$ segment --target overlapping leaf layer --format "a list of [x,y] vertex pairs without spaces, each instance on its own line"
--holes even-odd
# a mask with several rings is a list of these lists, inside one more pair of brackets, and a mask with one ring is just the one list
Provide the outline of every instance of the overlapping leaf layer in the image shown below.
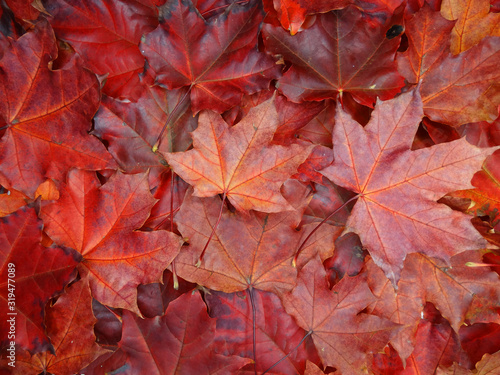
[[278,374],[423,374],[500,374],[500,117],[500,22],[498,1],[476,0],[86,0],[0,0],[0,372],[8,374]]

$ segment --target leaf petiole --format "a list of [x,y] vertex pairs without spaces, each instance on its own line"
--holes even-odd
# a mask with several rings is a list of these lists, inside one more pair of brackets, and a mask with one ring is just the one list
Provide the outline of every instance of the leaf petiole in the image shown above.
[[[153,145],[152,150],[155,154],[159,147],[160,147],[163,136],[164,133],[170,123],[174,117],[174,114],[177,112],[181,105],[185,100],[188,95],[191,91],[193,84],[192,84],[177,103],[169,114],[161,131],[159,135],[155,144]],[[174,150],[169,150],[172,151]]]
[[296,253],[292,261],[293,268],[294,267],[296,267],[298,257],[309,239],[321,226],[335,214],[347,205],[347,204],[361,196],[361,194],[358,194],[345,202],[325,218],[322,221],[322,222],[315,227],[302,243]]
[[307,332],[307,333],[296,346],[295,348],[294,348],[287,354],[278,361],[272,365],[272,366],[265,370],[262,374],[263,375],[267,373],[276,366],[288,357],[296,350],[300,347],[307,337],[308,337],[314,332],[311,330]]
[[225,191],[222,198],[221,205],[219,215],[216,223],[207,241],[201,254],[200,255],[198,260],[195,267],[199,268],[200,266],[207,248],[220,222],[224,205],[224,204],[226,197],[226,193]]

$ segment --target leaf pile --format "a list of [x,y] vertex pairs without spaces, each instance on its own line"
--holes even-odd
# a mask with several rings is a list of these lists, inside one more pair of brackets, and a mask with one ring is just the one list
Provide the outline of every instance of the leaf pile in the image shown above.
[[483,0],[408,1],[358,0],[241,0],[1,0],[0,11],[0,370],[7,374],[346,374],[500,374],[500,116],[500,5]]

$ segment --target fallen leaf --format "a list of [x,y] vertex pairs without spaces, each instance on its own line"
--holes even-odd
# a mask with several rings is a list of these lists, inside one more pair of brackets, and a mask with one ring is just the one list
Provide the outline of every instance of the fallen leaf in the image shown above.
[[294,213],[265,214],[253,212],[246,216],[224,209],[215,235],[207,249],[200,267],[195,266],[218,218],[221,204],[220,198],[202,199],[187,195],[175,219],[182,236],[188,239],[189,247],[182,250],[176,260],[176,270],[179,276],[191,282],[200,284],[212,289],[228,293],[245,290],[250,287],[262,290],[279,292],[289,290],[294,286],[297,271],[292,265],[292,260],[304,234],[296,229],[299,223]]
[[[229,374],[234,373],[241,367],[250,362],[250,360],[242,357],[221,355],[214,350],[215,320],[208,316],[205,305],[198,292],[184,294],[168,306],[164,316],[150,319],[140,319],[127,310],[123,315],[123,337],[119,344],[119,346],[127,356],[127,374],[145,373],[170,375],[175,374],[198,374],[203,375],[225,373]],[[172,324],[175,320],[176,324]]]
[[439,13],[424,7],[406,24],[407,34],[411,36],[408,51],[398,54],[397,58],[400,71],[409,82],[417,84],[421,80],[420,90],[425,114],[434,121],[456,126],[472,122],[485,121],[494,121],[498,116],[498,104],[500,100],[500,87],[498,83],[500,72],[497,65],[500,54],[500,37],[487,37],[470,49],[455,56],[450,53],[447,48],[449,42],[442,38],[450,31],[451,23],[446,21]]
[[[267,50],[272,54],[281,56],[293,65],[279,80],[279,90],[292,102],[319,101],[324,99],[342,97],[343,92],[349,92],[361,104],[372,107],[377,97],[388,99],[398,93],[404,84],[403,79],[395,69],[394,57],[400,41],[400,36],[388,39],[385,32],[394,24],[401,23],[401,17],[397,15],[383,23],[351,6],[342,10],[318,15],[316,21],[312,27],[294,36],[289,35],[280,27],[265,24],[263,28],[263,37]],[[322,44],[310,43],[309,40],[321,40]]]
[[444,0],[441,6],[441,15],[450,21],[457,20],[451,35],[451,52],[456,55],[467,50],[480,42],[485,36],[500,36],[500,14],[496,13],[490,12],[490,2],[487,0]]
[[83,261],[78,268],[82,277],[88,275],[93,297],[102,303],[113,307],[124,308],[139,313],[137,305],[137,285],[160,281],[164,270],[179,252],[182,240],[173,233],[164,231],[142,232],[135,230],[141,227],[147,218],[155,200],[149,191],[146,174],[124,175],[118,172],[111,177],[106,184],[101,187],[95,173],[73,169],[68,175],[68,181],[60,189],[61,196],[58,201],[43,206],[40,215],[45,224],[45,230],[56,243],[75,249],[82,255]]
[[364,128],[353,120],[341,110],[337,110],[336,123],[333,136],[334,152],[334,163],[323,171],[324,175],[334,182],[358,194],[358,199],[347,222],[345,232],[356,232],[377,265],[382,268],[389,279],[396,285],[406,256],[411,253],[418,252],[448,261],[450,257],[463,251],[486,247],[486,242],[472,225],[468,216],[435,202],[448,192],[471,187],[470,180],[475,172],[479,169],[486,156],[492,153],[496,148],[478,148],[469,144],[465,139],[412,151],[410,147],[422,116],[422,105],[417,89],[389,101],[378,102],[368,125]]
[[277,124],[277,116],[273,101],[269,100],[250,110],[246,117],[235,126],[229,127],[218,114],[208,111],[201,113],[198,128],[192,133],[194,149],[183,153],[163,153],[174,172],[194,187],[194,195],[200,197],[209,197],[219,194],[224,194],[238,211],[256,210],[266,212],[276,212],[293,209],[282,196],[279,190],[284,181],[293,174],[311,151],[311,145],[294,144],[287,147],[269,144],[275,132]]
[[257,37],[262,17],[262,10],[256,1],[249,1],[242,4],[235,3],[219,16],[205,20],[189,0],[169,0],[160,9],[160,24],[156,30],[148,34],[140,44],[140,49],[155,73],[157,81],[171,89],[189,86],[190,90],[193,114],[205,109],[210,109],[220,113],[233,107],[239,103],[243,94],[252,94],[268,87],[271,80],[279,77],[279,67],[275,65],[271,58],[257,50]]
[[367,364],[369,357],[369,353],[382,349],[389,340],[390,336],[397,331],[397,325],[379,317],[361,313],[375,298],[371,292],[363,276],[350,277],[346,276],[330,291],[327,287],[324,268],[318,258],[313,258],[301,271],[295,288],[289,293],[282,297],[285,310],[296,319],[298,325],[311,334],[319,355],[324,365],[338,368],[345,375],[353,375],[362,373],[363,369]]
[[71,285],[55,304],[47,308],[46,315],[47,333],[51,339],[55,350],[55,355],[46,352],[37,354],[32,357],[25,355],[17,359],[14,374],[26,375],[31,374],[36,375],[44,372],[65,375],[73,374],[90,363],[99,356],[109,351],[97,345],[93,329],[96,320],[92,312],[92,299],[88,285],[88,280],[85,279]]
[[[430,258],[422,254],[411,254],[407,256],[402,274],[398,284],[397,295],[393,291],[388,280],[379,274],[375,268],[368,266],[370,276],[369,281],[370,289],[384,302],[371,305],[369,310],[378,315],[386,317],[403,326],[397,336],[391,340],[391,344],[399,353],[402,359],[406,359],[413,351],[416,339],[415,334],[426,302],[432,302],[457,333],[466,319],[469,323],[489,319],[495,319],[495,310],[500,308],[498,301],[500,297],[500,281],[497,274],[485,267],[476,268],[468,266],[469,262],[481,262],[481,257],[477,252],[469,251],[453,256],[450,261],[450,266],[436,259]],[[477,305],[471,310],[475,301]],[[498,316],[495,321],[499,322]]]
[[[6,217],[0,218],[0,310],[5,318],[0,325],[0,332],[3,344],[13,341],[21,347],[35,353],[54,349],[50,340],[46,335],[44,324],[44,312],[47,301],[57,293],[62,291],[65,285],[75,277],[75,268],[80,260],[78,254],[68,249],[54,246],[48,249],[40,245],[42,237],[42,222],[37,217],[34,209],[26,207]],[[11,330],[13,326],[14,337],[8,335]],[[9,324],[7,320],[13,318]]]
[[[97,110],[99,103],[99,86],[95,75],[77,65],[75,59],[62,70],[52,70],[48,67],[58,54],[54,35],[47,21],[43,20],[39,22],[33,31],[27,33],[16,41],[12,41],[0,61],[0,86],[4,88],[0,93],[0,117],[7,127],[6,133],[0,140],[0,172],[4,174],[13,188],[33,198],[37,187],[48,177],[61,180],[70,168],[77,167],[95,170],[112,168],[116,165],[101,143],[87,133],[91,126],[90,120]],[[21,95],[10,95],[14,92],[24,93]]]
[[136,99],[140,93],[140,79],[139,74],[143,72],[145,60],[140,51],[138,45],[143,35],[154,30],[158,24],[158,12],[156,7],[133,0],[108,1],[92,0],[51,0],[46,2],[46,9],[53,17],[50,21],[57,36],[67,42],[84,58],[86,66],[96,73],[106,77],[103,92],[109,96]]

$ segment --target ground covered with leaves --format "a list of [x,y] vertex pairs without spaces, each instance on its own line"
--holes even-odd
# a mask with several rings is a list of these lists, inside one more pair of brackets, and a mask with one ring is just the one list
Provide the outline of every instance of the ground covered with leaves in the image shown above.
[[0,0],[0,372],[7,374],[198,374],[421,374],[500,374],[500,149],[500,1],[492,0],[198,0]]

